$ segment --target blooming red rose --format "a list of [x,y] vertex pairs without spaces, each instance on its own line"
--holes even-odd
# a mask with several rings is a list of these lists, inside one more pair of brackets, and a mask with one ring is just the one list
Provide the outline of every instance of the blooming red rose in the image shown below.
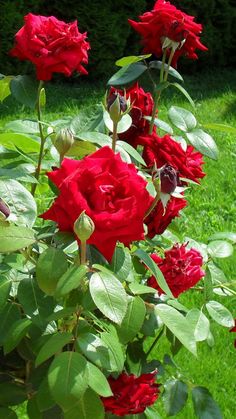
[[59,189],[60,193],[48,211],[41,215],[42,218],[52,220],[58,223],[59,230],[64,231],[73,231],[73,226],[75,221],[84,209],[87,215],[91,218],[95,225],[95,231],[87,242],[95,245],[108,260],[111,259],[115,248],[116,242],[119,241],[128,245],[135,240],[140,240],[144,239],[143,219],[146,211],[154,200],[146,190],[147,182],[139,175],[134,165],[123,162],[119,154],[115,154],[107,145],[82,160],[63,159],[61,168],[48,173],[48,177]]
[[[235,318],[235,323],[234,327],[230,329],[230,332],[236,332],[236,320]],[[234,346],[236,349],[236,338],[234,342]]]
[[101,398],[106,412],[119,416],[133,415],[144,412],[147,407],[153,404],[157,400],[159,393],[158,384],[155,384],[155,380],[156,372],[142,375],[138,377],[134,375],[128,375],[124,372],[116,379],[109,377],[108,379],[113,395],[113,396],[105,398]]
[[153,238],[157,234],[159,235],[163,233],[174,218],[179,216],[179,212],[187,205],[186,199],[176,198],[172,196],[167,204],[165,210],[160,200],[158,202],[154,209],[150,214],[145,220],[145,224],[147,225],[148,231],[148,237]]
[[[201,268],[203,263],[203,259],[201,255],[198,250],[191,248],[190,250],[186,248],[186,244],[176,244],[169,250],[165,251],[165,256],[163,259],[156,254],[152,254],[151,256],[162,272],[169,287],[174,297],[177,297],[183,292],[194,286],[205,274]],[[148,281],[148,285],[156,289],[161,293],[165,293],[158,285],[153,275]]]
[[87,64],[88,60],[87,51],[90,47],[89,43],[85,41],[86,37],[86,33],[81,34],[78,29],[77,25],[77,21],[68,24],[55,18],[54,16],[48,17],[35,15],[30,13],[24,17],[25,25],[19,30],[15,36],[15,45],[10,52],[11,55],[23,60],[30,60],[36,67],[37,79],[46,81],[51,79],[53,73],[62,73],[69,77],[74,70],[83,74],[88,74],[82,64]]
[[185,152],[180,143],[178,143],[167,134],[163,137],[159,137],[154,131],[151,135],[144,136],[139,140],[144,146],[143,158],[148,166],[153,166],[155,162],[157,168],[160,168],[166,164],[171,165],[178,173],[180,177],[187,178],[199,183],[198,179],[202,178],[206,175],[202,170],[203,161],[202,154],[194,150],[194,148],[189,144]]
[[132,124],[130,128],[125,132],[119,135],[119,139],[126,141],[136,148],[139,143],[139,136],[147,134],[149,129],[149,122],[143,116],[151,116],[153,111],[154,103],[151,93],[145,91],[136,83],[134,85],[125,91],[111,87],[109,94],[108,100],[117,91],[119,95],[124,96],[129,99],[132,106],[130,113],[132,120]]
[[163,45],[166,39],[176,42],[178,48],[175,52],[172,62],[172,66],[176,66],[178,58],[183,55],[191,59],[197,59],[196,49],[206,51],[207,47],[202,44],[199,36],[202,30],[202,25],[194,22],[194,17],[187,14],[179,10],[174,6],[164,0],[157,0],[152,11],[146,12],[142,15],[140,17],[141,22],[136,22],[132,20],[129,20],[130,25],[142,36],[142,40],[144,47],[144,53],[152,53],[161,58],[163,51]]

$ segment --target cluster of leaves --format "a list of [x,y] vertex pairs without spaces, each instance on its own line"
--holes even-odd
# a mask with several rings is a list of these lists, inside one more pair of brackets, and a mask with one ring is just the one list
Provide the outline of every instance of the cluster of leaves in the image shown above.
[[[108,114],[101,105],[93,119],[89,120],[80,115],[55,121],[44,121],[43,126],[47,139],[40,182],[33,177],[40,147],[38,122],[33,120],[19,120],[10,122],[0,134],[1,154],[0,181],[0,196],[8,204],[11,214],[9,220],[0,220],[0,326],[1,346],[0,417],[17,417],[9,407],[27,401],[27,411],[30,418],[44,419],[48,418],[83,419],[104,418],[104,409],[100,397],[110,397],[112,393],[107,378],[111,373],[115,378],[124,370],[131,374],[139,375],[158,369],[158,382],[163,384],[163,400],[167,415],[173,416],[183,408],[191,391],[196,417],[222,418],[220,410],[206,388],[194,385],[184,376],[172,358],[183,346],[196,357],[198,343],[204,341],[211,347],[214,343],[211,327],[211,319],[227,329],[234,325],[233,317],[226,307],[213,298],[217,294],[229,296],[233,293],[216,261],[232,254],[236,238],[234,233],[220,233],[210,237],[208,244],[199,243],[190,238],[175,236],[168,231],[163,235],[133,245],[130,249],[118,244],[110,265],[93,246],[88,246],[88,265],[80,265],[78,261],[78,246],[73,235],[59,232],[55,225],[43,224],[36,216],[48,207],[55,191],[44,174],[50,167],[58,164],[59,156],[49,136],[60,127],[69,127],[75,135],[75,142],[67,155],[80,158],[105,145],[112,145],[108,131],[112,131]],[[189,309],[174,298],[162,273],[149,254],[158,249],[162,251],[181,239],[202,253],[206,274],[200,285],[202,296],[202,307]],[[195,116],[185,109],[171,106],[168,113],[170,123],[156,119],[155,123],[158,128],[169,133],[185,147],[187,140],[204,155],[216,160],[218,152],[215,142],[197,123]],[[10,93],[21,103],[34,108],[38,90],[29,76],[2,77],[0,81],[0,99],[4,100]],[[147,71],[160,69],[160,63],[144,63],[142,57],[127,57],[117,63],[122,68],[109,80],[108,85],[123,86],[132,82]],[[117,140],[117,149],[125,161],[134,161],[141,171],[146,165],[140,154],[128,144]],[[155,345],[164,335],[169,340],[172,356],[166,355],[163,360],[153,359],[152,352]],[[152,274],[166,295],[160,298],[154,289],[146,285],[146,280]],[[177,88],[193,103],[183,86],[177,83],[164,82],[159,88],[160,92],[169,86]],[[159,417],[153,408],[148,408],[145,412],[135,417],[151,419]],[[126,117],[118,127],[118,132],[123,132],[129,127],[130,119]],[[36,183],[37,187],[36,201],[27,188]],[[180,74],[170,67],[170,75],[181,81]],[[45,96],[41,96],[41,107],[45,106]]]

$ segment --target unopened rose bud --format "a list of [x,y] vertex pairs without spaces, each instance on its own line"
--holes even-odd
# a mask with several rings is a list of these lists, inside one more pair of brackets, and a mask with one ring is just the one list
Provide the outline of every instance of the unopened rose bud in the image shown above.
[[161,188],[161,192],[168,194],[171,194],[175,189],[177,185],[178,181],[178,175],[176,170],[170,165],[166,164],[160,170],[160,176]]
[[72,132],[70,129],[66,128],[61,128],[55,136],[53,140],[53,144],[57,150],[60,155],[64,156],[66,153],[71,147],[74,141],[74,137]]
[[0,219],[4,220],[4,219],[8,218],[10,214],[10,210],[6,203],[0,198]]
[[127,103],[125,98],[118,93],[112,93],[109,97],[107,101],[107,109],[109,113],[111,119],[115,122],[119,122],[122,116],[122,112],[123,114],[127,109]]
[[74,224],[74,231],[77,236],[80,240],[82,242],[84,242],[88,240],[93,233],[95,229],[95,227],[94,223],[90,217],[83,211],[77,219]]

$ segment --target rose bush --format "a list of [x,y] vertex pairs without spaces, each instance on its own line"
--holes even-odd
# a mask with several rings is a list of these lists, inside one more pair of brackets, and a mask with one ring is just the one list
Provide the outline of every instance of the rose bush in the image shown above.
[[51,79],[53,73],[62,73],[67,76],[71,75],[74,70],[82,74],[88,74],[83,65],[88,63],[88,56],[87,52],[90,46],[86,40],[86,33],[82,34],[79,32],[76,21],[72,23],[67,24],[57,19],[53,16],[50,17],[40,16],[30,13],[25,16],[25,25],[19,30],[15,36],[15,45],[10,52],[11,55],[22,60],[29,60],[35,65],[38,80],[47,81]]
[[[191,58],[196,58],[195,48],[206,49],[199,42],[200,25],[170,4],[159,0],[152,11],[143,15],[142,22],[132,25],[146,35],[147,51],[162,55],[162,61],[146,61],[150,56],[134,56],[121,58],[116,64],[121,67],[108,82],[110,89],[104,102],[90,118],[90,110],[75,116],[70,115],[50,122],[45,111],[46,95],[42,82],[50,79],[55,71],[70,75],[75,69],[83,74],[89,46],[84,34],[79,34],[76,23],[67,24],[56,19],[28,14],[25,18],[25,26],[18,32],[12,53],[20,59],[29,59],[35,66],[39,87],[27,76],[3,76],[0,80],[1,93],[4,98],[11,94],[20,103],[37,110],[37,119],[10,121],[0,135],[0,166],[10,162],[0,173],[0,363],[1,370],[0,391],[0,418],[18,416],[10,407],[26,402],[29,419],[55,418],[66,419],[101,419],[131,415],[139,419],[154,419],[163,408],[168,416],[175,416],[180,412],[191,394],[197,418],[222,418],[219,407],[205,387],[196,385],[173,359],[180,349],[189,351],[189,356],[196,356],[199,342],[211,347],[214,341],[211,320],[235,332],[234,316],[218,299],[218,295],[230,297],[236,294],[232,284],[226,279],[217,261],[232,254],[236,235],[227,232],[213,235],[205,245],[187,237],[171,223],[187,205],[185,189],[203,179],[203,156],[217,160],[218,150],[213,138],[199,127],[195,116],[188,110],[175,106],[166,111],[170,122],[159,120],[161,98],[167,88],[177,87],[193,106],[193,101],[181,84],[169,82],[169,76],[182,82],[182,76],[172,67],[179,55],[186,54]],[[148,74],[153,86],[153,93],[145,92],[136,80]],[[184,304],[180,297],[183,292],[198,293],[199,307],[192,307],[192,297]],[[163,339],[168,352],[154,350],[158,342],[162,350]]]

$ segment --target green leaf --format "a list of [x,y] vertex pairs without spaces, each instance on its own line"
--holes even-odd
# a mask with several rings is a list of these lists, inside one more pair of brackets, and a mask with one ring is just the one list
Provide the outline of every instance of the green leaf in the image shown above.
[[71,333],[65,332],[62,332],[51,335],[47,341],[42,347],[39,352],[35,361],[35,366],[36,368],[41,364],[63,349],[63,347],[72,341],[73,336]]
[[102,146],[111,145],[112,143],[112,141],[110,137],[109,136],[99,132],[81,132],[77,134],[77,138],[78,138],[84,141],[88,141],[92,143],[94,143],[102,147]]
[[40,144],[29,136],[24,134],[16,133],[12,133],[6,132],[4,133],[0,133],[0,144],[10,150],[14,150],[14,151],[18,149],[22,150],[25,153],[39,153],[40,148]]
[[139,249],[135,251],[134,255],[135,255],[144,262],[144,263],[148,268],[152,274],[156,279],[157,282],[160,287],[165,293],[167,295],[171,298],[174,298],[172,292],[171,292],[161,271],[156,264],[152,259],[144,250],[140,249]]
[[85,358],[81,355],[75,352],[64,352],[56,356],[49,369],[48,376],[48,381],[50,390],[54,400],[57,404],[63,408],[63,410],[68,409],[75,405],[78,400],[80,400],[87,388],[88,384],[88,372],[86,366],[86,362]]
[[67,151],[66,156],[75,156],[81,158],[82,158],[87,155],[92,153],[97,150],[96,149],[95,145],[90,142],[86,141],[80,141],[76,139],[75,140],[68,152]]
[[193,100],[189,94],[183,86],[178,83],[170,83],[169,85],[174,87],[178,89],[186,98],[192,106],[194,108],[195,108],[195,104]]
[[89,388],[84,394],[76,403],[73,407],[64,410],[64,419],[104,419],[105,411],[104,413],[104,408],[101,400],[99,396],[91,390]]
[[178,128],[182,131],[187,132],[191,131],[196,127],[197,123],[195,116],[189,111],[183,108],[175,106],[171,106],[171,107],[168,112],[168,116],[171,122]]
[[212,318],[214,320],[219,324],[225,327],[232,328],[234,325],[234,319],[232,315],[228,309],[220,303],[216,301],[212,300],[213,301],[209,301],[206,305],[208,312]]
[[3,102],[4,99],[8,97],[11,93],[10,88],[10,83],[12,79],[12,76],[6,76],[0,79],[0,102]]
[[112,272],[114,273],[119,280],[123,281],[132,282],[134,279],[133,267],[130,253],[127,248],[119,247],[117,246],[113,255],[111,267]]
[[36,240],[34,236],[34,231],[28,228],[23,226],[5,225],[0,224],[0,253],[7,253],[14,252],[21,249],[29,246],[33,244]]
[[132,63],[134,64],[127,65],[123,67],[110,78],[107,84],[110,86],[122,86],[130,83],[135,81],[137,79],[147,70],[147,66],[143,64],[139,63]]
[[213,288],[212,277],[210,272],[207,268],[204,278],[204,296],[206,301],[208,301],[212,299],[213,293]]
[[[128,114],[124,114],[119,122],[118,121],[117,128],[117,133],[119,134],[125,132],[131,127],[132,123],[132,119],[130,115]],[[114,126],[113,122],[108,112],[108,111],[105,110],[103,114],[103,119],[106,126],[110,132],[113,132]]]
[[40,412],[37,401],[37,400],[35,396],[28,400],[27,405],[27,414],[29,419],[43,419],[43,413]]
[[6,354],[12,351],[17,346],[28,331],[30,326],[31,326],[31,320],[24,318],[26,319],[21,319],[12,324],[6,335],[4,345],[4,354]]
[[101,396],[106,397],[112,396],[113,394],[112,392],[108,381],[104,374],[101,371],[101,370],[91,363],[89,362],[87,363],[88,375],[88,383],[90,388],[94,391]]
[[136,149],[135,149],[129,144],[123,141],[118,140],[116,143],[116,144],[121,146],[130,156],[134,158],[134,160],[135,160],[140,163],[144,166],[146,166],[146,164],[142,157],[138,152]]
[[11,288],[11,286],[12,282],[10,278],[6,277],[7,276],[0,275],[0,309],[2,309],[7,301]]
[[8,130],[18,133],[31,134],[39,134],[39,127],[37,122],[32,120],[24,119],[21,119],[17,120],[11,121],[5,125],[5,129]]
[[[164,64],[164,69],[166,70],[168,69],[168,74],[177,79],[181,81],[183,81],[183,79],[179,72],[172,67],[170,65],[169,70],[167,64]],[[162,61],[151,61],[149,64],[149,68],[154,69],[156,69],[161,70],[162,66]]]
[[11,216],[14,215],[14,222],[19,225],[24,225],[28,227],[32,227],[34,223],[37,216],[37,209],[35,201],[33,197],[29,191],[17,181],[9,179],[10,180],[0,180],[0,195],[2,199],[6,202],[9,207],[11,212]]
[[199,151],[204,155],[214,160],[217,160],[219,152],[217,146],[215,142],[211,136],[200,129],[196,129],[191,132],[187,133],[186,134],[186,135],[191,144]]
[[224,239],[228,240],[233,243],[236,243],[236,233],[232,232],[219,232],[214,234],[209,237],[209,240],[213,240]]
[[48,382],[47,375],[42,381],[38,389],[37,394],[37,403],[40,411],[42,412],[47,410],[51,408],[55,405],[55,403],[51,396]]
[[201,419],[223,419],[223,417],[217,404],[212,397],[210,393],[207,388],[198,386],[200,387],[194,387],[192,391],[192,397],[194,408],[195,413],[198,418]]
[[18,417],[14,411],[10,409],[2,407],[0,407],[0,419],[17,419]]
[[[20,404],[24,402],[27,398],[27,393],[25,387],[21,386],[20,385],[8,382],[2,382],[4,383],[0,383],[0,405],[3,406],[12,406]],[[4,419],[6,419],[5,416]]]
[[37,98],[37,84],[35,80],[29,76],[25,75],[18,75],[11,80],[10,87],[11,92],[14,98],[19,102],[31,108],[32,109],[34,109],[36,104]]
[[201,125],[203,128],[215,130],[229,133],[236,134],[236,128],[232,126],[224,124],[214,123],[208,123],[206,124],[201,124]]
[[[162,130],[170,134],[173,134],[173,130],[171,126],[164,121],[160,120],[159,118],[155,118],[154,121],[154,125],[161,129]],[[144,116],[144,119],[150,121],[152,120],[151,116]]]
[[13,323],[19,320],[21,316],[20,317],[20,312],[17,306],[7,302],[0,312],[0,345],[2,346],[9,329]]
[[156,290],[154,288],[146,286],[146,285],[141,284],[137,282],[131,282],[133,283],[129,284],[130,291],[135,295],[150,294],[150,293],[152,294],[156,293]]
[[172,307],[165,304],[158,304],[155,309],[156,313],[167,327],[187,349],[191,352],[196,356],[197,354],[196,343],[191,325],[184,316]]
[[150,57],[152,55],[150,54],[145,54],[147,55],[133,56],[127,56],[120,59],[115,62],[116,65],[122,67],[138,62],[146,59]]
[[101,338],[104,343],[105,343],[109,350],[110,355],[110,359],[112,367],[112,369],[121,373],[123,371],[124,367],[125,357],[124,359],[124,354],[117,335],[110,333],[105,332],[101,333]]
[[164,389],[163,400],[165,409],[167,416],[173,416],[180,412],[186,403],[188,396],[188,388],[186,384],[182,381],[174,379],[171,379],[166,382],[164,386],[165,391]]
[[194,332],[194,336],[196,341],[202,341],[206,340],[209,334],[210,330],[210,323],[208,319],[201,310],[197,309],[198,308],[193,308],[188,312],[186,317],[187,321],[191,324]]
[[128,342],[133,340],[140,330],[143,324],[145,317],[146,313],[146,309],[143,300],[139,297],[129,297],[128,302],[128,306],[126,314],[120,326],[117,327],[117,330],[120,341],[124,344],[128,343]]
[[[117,324],[121,324],[122,321],[126,313],[128,301],[127,300],[127,295],[122,285],[112,273],[104,272],[97,272],[92,275],[90,279],[89,286],[91,295],[94,302],[101,312],[108,318]],[[97,269],[99,265],[95,265]]]
[[57,284],[56,291],[56,297],[60,297],[64,296],[68,294],[74,289],[78,288],[83,278],[85,278],[86,274],[88,271],[88,267],[85,265],[78,266],[76,265],[72,265],[74,266],[70,266],[68,270],[62,275]]
[[49,295],[53,295],[55,291],[59,278],[66,272],[68,267],[67,258],[64,252],[60,249],[49,247],[41,254],[38,260],[36,268],[36,278],[39,286],[42,291]]
[[211,257],[216,258],[223,258],[231,256],[233,253],[233,247],[231,243],[221,240],[214,240],[209,243],[207,247],[207,250]]
[[146,408],[144,414],[146,418],[147,419],[162,419],[162,418],[158,412],[151,407],[147,407],[149,408]]
[[23,307],[25,314],[27,314],[35,324],[37,324],[40,328],[44,329],[46,324],[48,323],[47,318],[53,311],[55,304],[53,298],[45,295],[39,288],[37,283],[35,279],[30,277],[31,278],[24,278],[19,284],[17,296],[20,303]]
[[223,271],[217,266],[212,262],[209,262],[207,265],[208,268],[210,272],[211,278],[213,283],[216,284],[227,282],[226,276],[225,275]]

